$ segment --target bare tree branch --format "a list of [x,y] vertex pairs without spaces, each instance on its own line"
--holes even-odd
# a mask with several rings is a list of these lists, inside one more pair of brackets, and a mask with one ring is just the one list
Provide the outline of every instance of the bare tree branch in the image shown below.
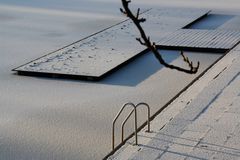
[[140,8],[138,8],[136,17],[138,20],[140,13]]
[[146,44],[140,39],[142,38],[136,38],[137,42],[138,40],[140,44],[146,46]]
[[188,63],[189,69],[187,69],[177,66],[170,64],[169,64],[163,59],[154,42],[152,43],[149,36],[147,37],[140,23],[142,23],[146,21],[146,19],[144,18],[139,18],[140,14],[140,8],[138,8],[136,15],[136,17],[129,8],[129,3],[132,1],[128,0],[122,0],[122,2],[123,10],[121,7],[120,11],[124,14],[131,19],[138,29],[140,33],[141,37],[142,38],[136,38],[137,42],[138,40],[141,45],[147,46],[149,50],[153,52],[155,56],[161,64],[168,68],[173,69],[175,69],[179,71],[191,74],[193,74],[197,73],[198,70],[200,65],[200,62],[198,62],[196,67],[194,67],[192,62],[188,60],[190,59],[184,55],[183,52],[184,51],[181,51],[181,55],[183,58],[184,62]]

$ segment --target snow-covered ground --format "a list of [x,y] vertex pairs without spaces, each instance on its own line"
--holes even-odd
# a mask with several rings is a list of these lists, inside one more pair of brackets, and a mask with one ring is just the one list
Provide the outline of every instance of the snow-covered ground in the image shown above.
[[[96,159],[100,159],[106,155],[111,149],[111,121],[123,103],[130,101],[137,102],[144,101],[150,104],[153,114],[172,97],[192,80],[197,75],[188,75],[167,69],[163,68],[158,63],[154,57],[149,53],[103,80],[99,82],[89,82],[18,76],[11,72],[11,69],[70,43],[118,22],[124,19],[119,12],[120,2],[107,0],[84,0],[80,1],[74,0],[66,0],[18,1],[0,0],[0,159]],[[178,0],[170,1],[156,0],[146,1],[140,0],[136,2],[134,0],[131,5],[144,7],[155,6],[189,7],[198,8],[204,7],[218,10],[227,9],[232,9],[229,11],[236,11],[240,7],[238,0],[232,0],[226,1],[221,0],[210,1]],[[201,70],[207,67],[219,57],[219,55],[195,54],[188,53],[190,57],[201,62]],[[177,53],[173,53],[167,58],[177,64],[181,64],[182,62]]]

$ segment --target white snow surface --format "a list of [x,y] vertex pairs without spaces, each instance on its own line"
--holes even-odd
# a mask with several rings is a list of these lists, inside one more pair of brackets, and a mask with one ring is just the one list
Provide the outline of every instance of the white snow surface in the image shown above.
[[[18,66],[49,52],[87,36],[124,19],[119,12],[120,3],[100,0],[80,1],[71,0],[67,1],[46,0],[40,1],[15,1],[1,0],[0,3],[0,55],[1,53],[0,63],[0,159],[6,160],[25,159],[23,160],[34,159],[101,159],[111,150],[111,121],[123,103],[130,101],[135,103],[144,101],[150,104],[152,114],[156,111],[195,77],[197,75],[188,75],[161,67],[151,53],[147,54],[100,82],[96,83],[91,83],[80,81],[64,80],[18,76],[11,71],[14,67]],[[151,0],[151,1],[140,1],[132,3],[133,6],[170,6],[183,8],[187,7],[198,8],[209,8],[219,10],[227,8],[233,13],[239,9],[239,2],[235,0],[223,1],[216,0],[208,1],[193,1],[188,0],[176,1]],[[216,55],[188,53],[189,57],[196,63],[196,59],[201,62],[201,68],[200,72],[220,56]],[[176,64],[181,64],[183,63],[178,54],[173,52],[163,52],[172,55],[167,57],[168,61],[172,61]]]

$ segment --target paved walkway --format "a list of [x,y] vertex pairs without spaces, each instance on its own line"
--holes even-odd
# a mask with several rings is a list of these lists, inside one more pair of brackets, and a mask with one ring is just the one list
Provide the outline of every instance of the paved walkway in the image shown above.
[[216,64],[202,77],[196,82],[185,92],[171,104],[169,106],[166,110],[154,119],[151,126],[152,133],[147,133],[143,131],[139,133],[139,138],[140,144],[137,146],[130,145],[135,141],[131,140],[125,145],[109,159],[118,159],[155,160],[159,159],[164,160],[187,160],[191,159],[198,160],[214,159],[229,160],[240,159],[240,45],[239,45]]

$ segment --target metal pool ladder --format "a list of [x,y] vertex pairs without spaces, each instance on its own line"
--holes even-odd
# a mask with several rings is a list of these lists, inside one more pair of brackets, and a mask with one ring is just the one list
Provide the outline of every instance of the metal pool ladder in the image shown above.
[[146,103],[141,102],[136,105],[135,105],[132,103],[128,103],[124,104],[114,119],[112,123],[112,150],[116,149],[115,148],[115,124],[117,120],[123,111],[126,107],[130,107],[134,108],[132,110],[125,119],[122,123],[121,126],[122,135],[121,136],[122,144],[124,141],[124,127],[126,123],[133,113],[134,111],[135,120],[134,118],[135,124],[134,123],[135,131],[134,130],[135,137],[135,144],[138,145],[137,128],[138,130],[137,123],[137,109],[139,106],[143,106],[147,107],[147,132],[150,132],[150,108],[148,104]]

